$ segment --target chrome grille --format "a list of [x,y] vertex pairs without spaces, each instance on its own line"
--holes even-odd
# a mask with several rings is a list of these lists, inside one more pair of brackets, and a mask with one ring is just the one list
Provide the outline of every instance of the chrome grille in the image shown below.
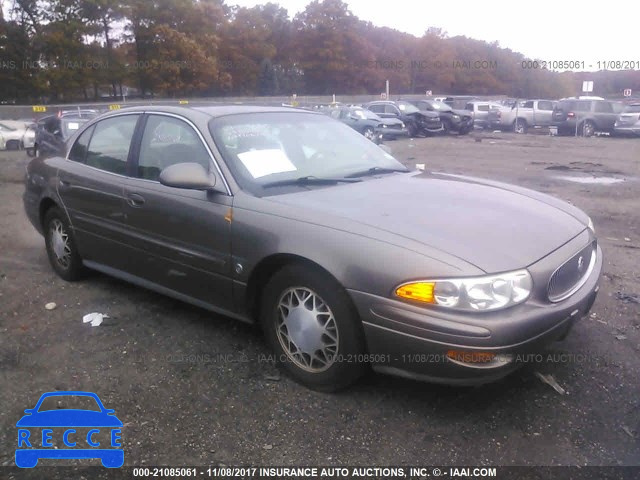
[[551,302],[558,302],[564,300],[577,291],[586,281],[595,263],[596,259],[597,245],[595,241],[577,253],[556,270],[552,275],[549,281],[548,288],[548,297]]

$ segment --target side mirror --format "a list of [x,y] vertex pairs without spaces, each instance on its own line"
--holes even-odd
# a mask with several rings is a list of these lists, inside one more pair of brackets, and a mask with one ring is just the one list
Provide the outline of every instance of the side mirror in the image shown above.
[[114,415],[115,411],[114,409],[105,409],[105,410],[104,414],[105,412],[108,415]]
[[161,171],[159,178],[160,183],[166,186],[177,188],[196,190],[213,190],[216,184],[215,176],[209,174],[201,164],[190,162],[185,162],[172,165]]
[[56,136],[61,136],[62,133],[61,130],[57,129],[53,131],[53,135]]
[[24,413],[28,414],[32,414],[34,411],[34,409],[26,409],[25,408]]

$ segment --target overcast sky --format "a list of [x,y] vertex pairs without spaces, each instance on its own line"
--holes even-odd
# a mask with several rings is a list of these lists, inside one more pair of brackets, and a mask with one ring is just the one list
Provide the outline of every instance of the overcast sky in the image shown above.
[[[346,0],[352,13],[362,20],[370,21],[377,26],[385,26],[420,36],[429,26],[440,27],[451,36],[462,35],[485,41],[498,41],[500,46],[522,53],[528,57],[552,61],[561,60],[585,61],[584,70],[598,70],[597,61],[619,60],[636,62],[635,70],[640,68],[640,50],[635,39],[638,34],[638,15],[640,8],[636,1],[622,2],[597,2],[569,0],[538,0],[531,2],[496,0],[475,1],[471,0],[396,0],[390,1],[368,0]],[[303,10],[310,0],[272,0],[287,9],[291,17]],[[229,5],[252,6],[268,2],[247,0],[226,0]]]

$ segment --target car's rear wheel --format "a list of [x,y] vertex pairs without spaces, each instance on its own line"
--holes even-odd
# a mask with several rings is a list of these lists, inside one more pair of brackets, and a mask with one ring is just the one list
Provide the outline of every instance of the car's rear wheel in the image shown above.
[[363,133],[364,137],[370,140],[373,140],[375,135],[374,129],[371,127],[366,127],[363,131]]
[[595,131],[595,126],[593,122],[589,120],[587,120],[582,124],[581,131],[583,136],[586,137],[590,137],[594,135]]
[[262,298],[261,319],[267,341],[276,354],[276,360],[294,379],[310,388],[322,391],[334,391],[345,387],[356,381],[364,372],[366,365],[362,356],[365,351],[364,337],[360,321],[347,293],[336,281],[327,274],[316,269],[302,265],[290,265],[276,272],[266,287]]
[[46,248],[50,263],[55,272],[63,279],[69,281],[75,281],[82,277],[83,270],[82,260],[78,252],[72,231],[65,217],[58,208],[52,207],[46,212],[43,223],[44,227]]

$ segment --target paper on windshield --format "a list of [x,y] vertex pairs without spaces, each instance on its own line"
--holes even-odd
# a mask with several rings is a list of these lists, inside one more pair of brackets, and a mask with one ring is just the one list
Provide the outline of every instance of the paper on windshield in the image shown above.
[[288,172],[297,170],[294,164],[291,162],[283,151],[279,149],[265,149],[261,150],[252,150],[238,154],[238,158],[240,159],[251,175],[255,178],[259,178],[268,175],[278,173]]
[[80,124],[76,122],[69,122],[67,126],[68,128],[68,130],[75,130],[79,129]]

